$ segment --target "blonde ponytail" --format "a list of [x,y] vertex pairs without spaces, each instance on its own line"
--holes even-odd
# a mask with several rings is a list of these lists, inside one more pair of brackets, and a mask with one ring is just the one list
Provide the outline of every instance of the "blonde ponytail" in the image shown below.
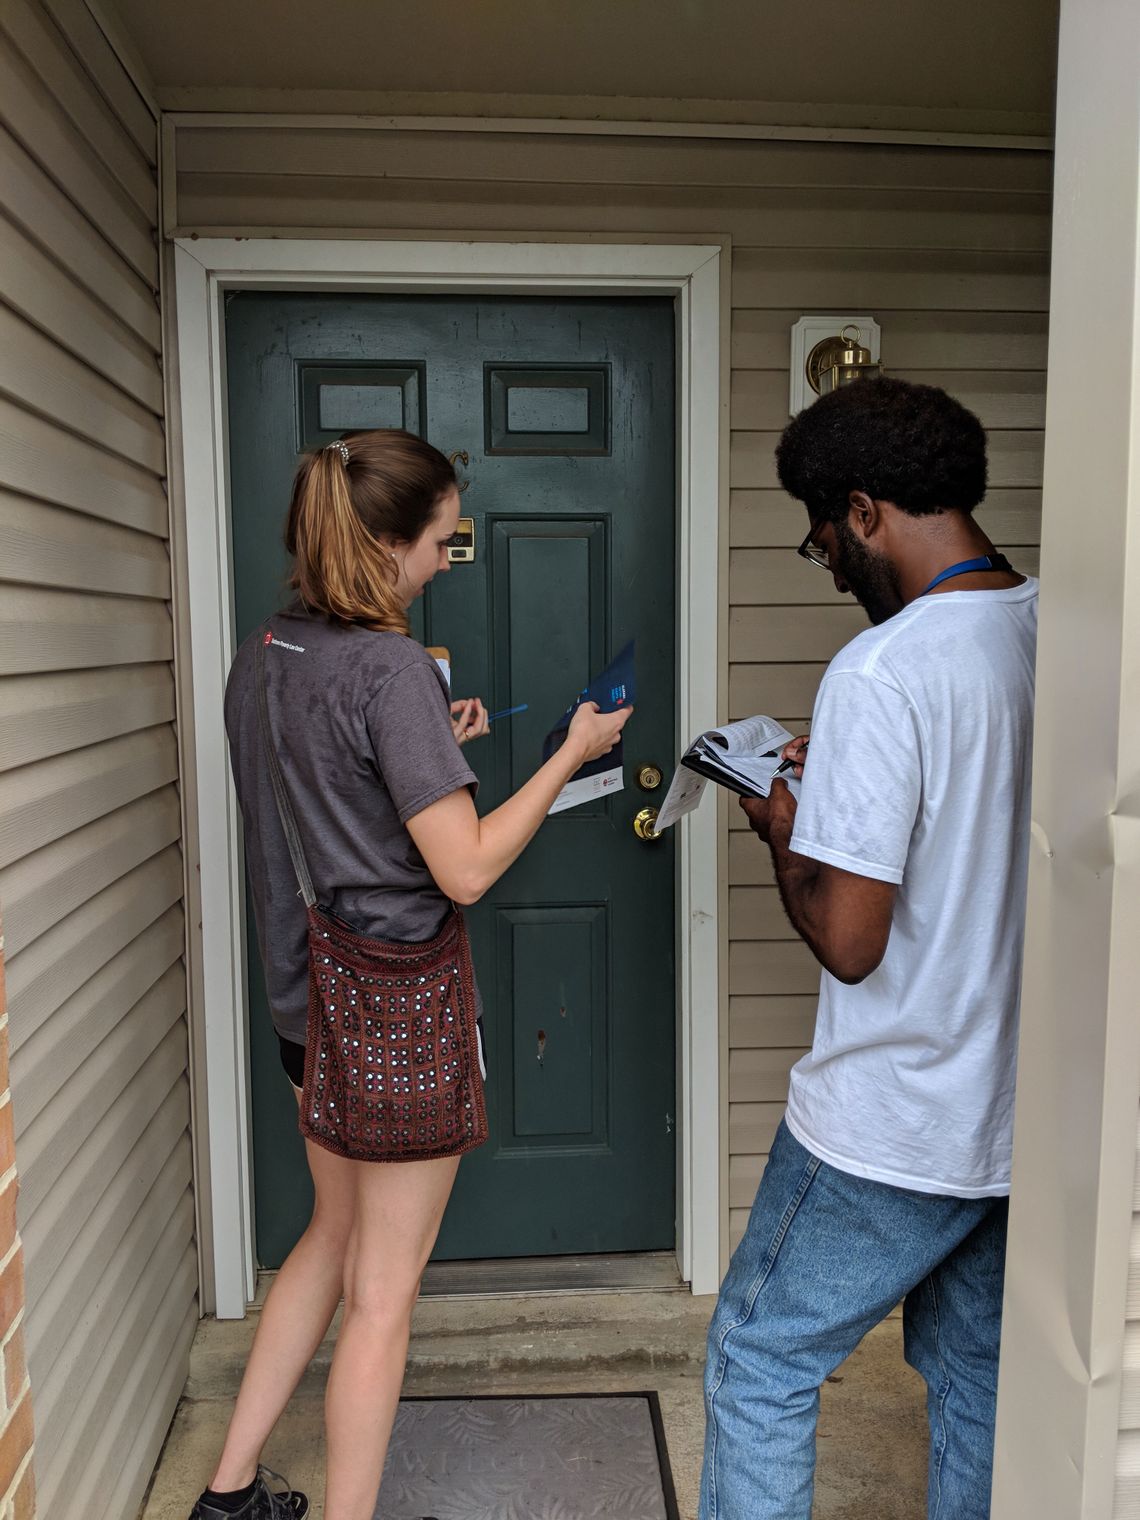
[[442,454],[415,436],[397,429],[352,434],[304,457],[295,478],[285,543],[294,560],[290,582],[307,608],[340,623],[358,623],[377,630],[409,634],[408,616],[397,591],[398,563],[380,535],[410,543],[422,533],[435,514],[441,497],[455,486],[454,470]]

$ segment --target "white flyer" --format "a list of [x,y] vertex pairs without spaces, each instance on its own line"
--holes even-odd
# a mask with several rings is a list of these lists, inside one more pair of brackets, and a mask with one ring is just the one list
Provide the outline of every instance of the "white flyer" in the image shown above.
[[707,784],[707,778],[700,776],[681,765],[678,765],[654,825],[655,832],[661,833],[699,805]]

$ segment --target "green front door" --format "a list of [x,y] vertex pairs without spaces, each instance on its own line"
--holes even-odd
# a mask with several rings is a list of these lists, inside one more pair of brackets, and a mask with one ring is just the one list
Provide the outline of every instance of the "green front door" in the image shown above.
[[[283,525],[297,452],[355,427],[405,426],[466,461],[462,511],[474,518],[475,559],[436,579],[414,615],[416,637],[451,650],[453,693],[482,696],[491,711],[530,704],[465,751],[480,779],[479,810],[500,804],[537,767],[543,737],[574,696],[631,637],[637,640],[639,702],[626,736],[625,791],[550,818],[523,857],[468,915],[485,1011],[491,1141],[463,1161],[435,1255],[445,1259],[663,1249],[674,1243],[674,879],[672,835],[646,844],[632,830],[637,810],[662,798],[638,789],[637,770],[650,763],[669,773],[674,747],[675,643],[674,312],[669,300],[341,296],[240,292],[228,297],[226,327],[236,636],[241,639],[284,599]],[[293,1101],[280,1068],[252,931],[248,934],[257,1250],[262,1265],[278,1265],[305,1224],[310,1198]]]

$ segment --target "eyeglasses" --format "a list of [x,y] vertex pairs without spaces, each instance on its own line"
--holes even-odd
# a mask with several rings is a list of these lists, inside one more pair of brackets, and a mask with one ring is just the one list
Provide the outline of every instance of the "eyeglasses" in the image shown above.
[[813,521],[808,532],[796,552],[810,563],[830,572],[830,563],[827,551],[817,546],[813,541],[813,536],[816,530],[817,524]]

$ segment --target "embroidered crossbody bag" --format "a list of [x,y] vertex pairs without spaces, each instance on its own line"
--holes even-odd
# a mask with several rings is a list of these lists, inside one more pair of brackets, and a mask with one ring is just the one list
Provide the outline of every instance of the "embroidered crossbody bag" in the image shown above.
[[479,1065],[475,983],[464,916],[452,905],[438,934],[427,942],[389,942],[367,937],[318,903],[293,810],[274,747],[266,697],[264,647],[273,637],[268,628],[257,644],[255,659],[259,725],[278,813],[307,915],[309,972],[306,1053],[300,1117],[301,1134],[327,1150],[354,1160],[407,1161],[461,1155],[487,1139],[487,1119]]

